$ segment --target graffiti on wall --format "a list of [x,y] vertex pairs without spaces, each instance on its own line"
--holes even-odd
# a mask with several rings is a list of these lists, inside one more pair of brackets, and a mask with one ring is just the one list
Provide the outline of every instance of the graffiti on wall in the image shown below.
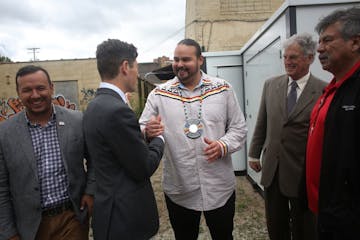
[[75,110],[76,108],[76,104],[71,102],[62,95],[57,95],[57,96],[53,98],[53,103],[56,105],[62,106],[69,109]]
[[[5,99],[0,99],[0,121],[3,121],[9,118],[24,109],[24,107],[19,98],[8,98],[7,100]],[[53,98],[52,102],[56,105],[63,106],[63,107],[75,110],[76,108],[76,104],[71,102],[68,100],[62,95],[58,95]]]
[[80,105],[86,105],[95,97],[96,93],[96,89],[90,88],[84,88],[80,91],[82,95],[82,97],[80,101]]

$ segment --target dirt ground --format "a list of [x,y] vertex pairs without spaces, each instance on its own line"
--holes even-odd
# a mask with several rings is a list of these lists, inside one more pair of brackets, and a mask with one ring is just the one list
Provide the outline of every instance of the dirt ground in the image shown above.
[[[268,240],[265,217],[264,206],[264,201],[260,194],[253,188],[246,176],[236,176],[237,183],[236,186],[236,205],[234,221],[234,230],[233,232],[234,240]],[[175,240],[174,235],[169,220],[161,184],[162,172],[162,165],[160,165],[158,169],[151,179],[156,197],[160,220],[160,226],[158,234],[154,236],[151,240]],[[198,240],[211,240],[210,234],[203,218],[201,220],[200,231]],[[90,230],[90,240],[93,240],[92,233]]]
[[[237,176],[236,201],[236,209],[234,221],[234,230],[233,235],[235,240],[263,240],[268,239],[266,227],[264,208],[264,201],[260,194],[254,189],[246,177],[247,176]],[[157,240],[170,240],[175,239],[169,220],[161,184],[162,170],[162,165],[151,178],[157,201],[160,219],[160,228],[158,234],[152,239]],[[202,218],[200,229],[199,240],[206,240],[211,238],[204,219]]]

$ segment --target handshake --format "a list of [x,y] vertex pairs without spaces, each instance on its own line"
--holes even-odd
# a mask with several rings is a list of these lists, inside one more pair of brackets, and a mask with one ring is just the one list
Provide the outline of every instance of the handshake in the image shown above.
[[161,121],[161,119],[160,115],[156,116],[152,116],[145,126],[144,132],[147,140],[150,141],[154,138],[162,135],[164,131],[164,125]]

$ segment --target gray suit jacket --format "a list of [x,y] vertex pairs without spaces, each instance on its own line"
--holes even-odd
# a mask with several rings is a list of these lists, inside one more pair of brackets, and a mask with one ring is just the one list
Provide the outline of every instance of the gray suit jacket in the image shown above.
[[93,224],[94,240],[115,240],[119,239],[126,240],[139,240],[148,239],[157,233],[159,225],[156,201],[150,180],[150,176],[154,173],[160,162],[163,153],[164,143],[160,138],[155,138],[147,145],[141,135],[139,124],[135,114],[123,101],[119,94],[110,89],[100,88],[97,92],[96,96],[90,103],[84,115],[84,131],[90,154],[94,161],[94,166],[96,174],[96,189],[94,205]]
[[[33,149],[31,137],[28,129],[24,110],[0,124],[0,240],[7,239],[16,234],[20,235],[21,240],[33,240],[37,232],[41,220],[40,189],[38,178],[37,167]],[[82,195],[86,193],[89,194],[94,194],[94,172],[91,164],[91,161],[87,160],[87,173],[84,168],[85,144],[82,129],[82,116],[81,112],[70,110],[59,106],[55,106],[58,136],[62,155],[69,183],[68,189],[71,200],[73,204],[74,210],[81,221],[85,220],[86,212],[80,212],[80,203]]]
[[264,187],[268,187],[271,183],[276,172],[278,170],[279,183],[281,192],[288,197],[297,197],[302,177],[306,152],[306,147],[310,115],[313,107],[317,99],[321,95],[326,83],[311,75],[293,110],[288,117],[287,108],[287,97],[288,75],[284,75],[268,79],[264,85],[258,116],[248,155],[254,158],[259,158],[262,152],[262,172],[261,183]]

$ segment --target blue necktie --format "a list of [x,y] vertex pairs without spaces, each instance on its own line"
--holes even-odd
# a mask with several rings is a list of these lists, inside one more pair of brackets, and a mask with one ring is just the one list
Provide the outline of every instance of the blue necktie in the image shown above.
[[296,90],[298,85],[297,85],[296,81],[293,81],[291,84],[291,88],[287,98],[287,103],[288,113],[290,113],[295,105],[297,100],[297,92]]

